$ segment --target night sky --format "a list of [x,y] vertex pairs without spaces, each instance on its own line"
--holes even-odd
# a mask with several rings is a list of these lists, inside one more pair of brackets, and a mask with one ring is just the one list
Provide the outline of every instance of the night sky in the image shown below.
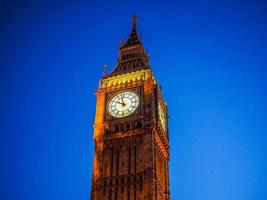
[[120,38],[127,39],[131,29],[131,19],[134,13],[138,16],[137,29],[150,56],[152,69],[162,88],[169,110],[170,157],[171,200],[265,200],[267,195],[267,31],[267,3],[259,0],[249,1],[164,1],[160,3],[145,1],[14,1],[1,1],[0,8],[0,166],[0,200],[88,200],[91,188],[92,160],[94,148],[93,141],[93,128],[98,81],[101,77],[104,63],[108,65],[108,71],[112,70],[116,63]]

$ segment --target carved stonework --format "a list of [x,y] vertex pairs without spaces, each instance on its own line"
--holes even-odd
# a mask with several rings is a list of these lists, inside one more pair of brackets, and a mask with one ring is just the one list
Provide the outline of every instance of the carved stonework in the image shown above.
[[144,81],[152,78],[154,81],[154,77],[152,73],[151,69],[144,69],[146,70],[141,70],[133,72],[129,72],[122,74],[110,77],[105,78],[102,82],[100,86],[100,88],[107,89],[116,89],[116,87],[121,86],[129,85],[133,84],[134,85],[142,83]]

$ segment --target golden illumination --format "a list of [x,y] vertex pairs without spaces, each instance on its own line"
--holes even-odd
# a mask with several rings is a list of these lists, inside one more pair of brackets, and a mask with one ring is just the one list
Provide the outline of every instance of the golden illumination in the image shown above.
[[134,72],[132,72],[124,74],[111,77],[103,79],[103,83],[101,84],[101,88],[106,88],[114,86],[118,86],[120,85],[129,83],[139,81],[143,81],[147,80],[151,78],[156,82],[152,73],[151,69],[147,69],[145,70],[141,70]]
[[162,127],[165,132],[166,130],[166,120],[165,115],[162,108],[160,103],[158,103],[158,107],[159,119]]

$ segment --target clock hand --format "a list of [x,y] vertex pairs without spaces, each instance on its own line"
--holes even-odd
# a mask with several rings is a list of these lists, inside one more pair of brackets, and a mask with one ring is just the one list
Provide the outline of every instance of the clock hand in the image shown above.
[[122,103],[118,101],[117,103],[121,104],[123,107],[126,105],[123,101]]
[[123,107],[126,105],[123,99],[123,95],[121,93],[121,97],[122,103],[121,103]]
[[121,97],[123,104],[125,104],[123,100],[123,97],[121,93]]

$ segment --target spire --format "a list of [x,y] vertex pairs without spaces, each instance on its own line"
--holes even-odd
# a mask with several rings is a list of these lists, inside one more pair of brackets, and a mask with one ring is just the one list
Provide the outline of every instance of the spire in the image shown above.
[[125,43],[121,42],[120,41],[120,46],[118,54],[118,58],[116,66],[109,74],[105,76],[105,78],[117,75],[123,74],[140,70],[145,69],[150,69],[149,60],[149,58],[143,46],[141,41],[141,37],[138,37],[137,32],[137,17],[134,15],[132,19],[132,29],[130,34],[128,38]]
[[135,14],[132,19],[132,30],[128,39],[125,44],[121,47],[122,49],[125,48],[141,44],[140,40],[137,34],[137,27],[136,29],[137,23],[137,17]]

